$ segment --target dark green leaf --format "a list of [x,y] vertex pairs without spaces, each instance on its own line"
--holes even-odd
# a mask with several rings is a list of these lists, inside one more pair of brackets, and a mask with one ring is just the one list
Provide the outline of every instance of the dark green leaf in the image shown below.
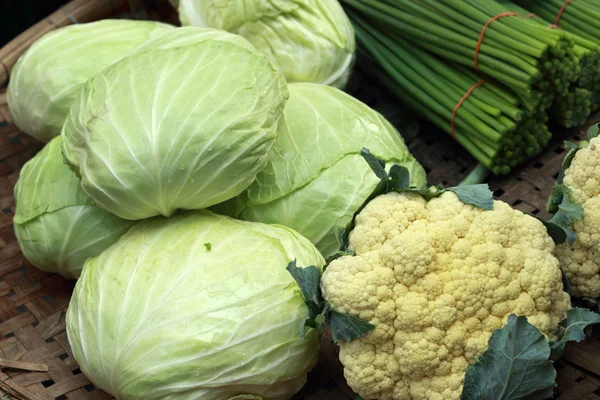
[[561,184],[555,184],[552,189],[551,195],[549,197],[547,203],[547,211],[552,214],[557,212],[565,194],[564,186]]
[[462,400],[530,400],[552,399],[555,382],[556,372],[550,359],[550,348],[542,333],[521,316],[510,315],[507,323],[502,329],[494,331],[488,343],[488,349],[476,363],[467,368],[462,396]]
[[359,396],[355,399],[358,400],[363,400],[365,399],[360,396]]
[[210,252],[212,248],[212,246],[210,242],[206,242],[208,243],[204,243],[204,246],[208,252]]
[[407,168],[396,164],[394,164],[390,169],[389,175],[390,179],[388,186],[389,190],[400,191],[404,191],[410,189],[410,174]]
[[304,268],[298,268],[294,259],[286,268],[295,280],[300,288],[303,297],[309,311],[307,319],[301,322],[299,329],[301,339],[304,340],[306,332],[310,329],[322,330],[322,323],[319,316],[322,312],[323,301],[320,290],[320,271],[316,266],[311,266]]
[[595,124],[591,126],[590,127],[587,131],[587,139],[590,140],[594,139],[595,138],[599,135],[600,128],[600,124]]
[[547,203],[547,210],[555,215],[548,221],[540,220],[545,224],[549,234],[557,244],[567,242],[571,247],[576,239],[576,234],[571,228],[574,223],[582,217],[583,213],[583,207],[578,204],[573,200],[569,189],[565,186],[561,184],[555,184]]
[[378,178],[382,180],[388,180],[388,175],[385,169],[385,162],[382,160],[377,158],[371,154],[369,149],[363,148],[361,150],[361,154],[370,167]]
[[318,306],[322,303],[319,284],[320,280],[320,270],[315,266],[311,266],[304,268],[297,267],[295,259],[288,264],[286,268],[298,284],[300,288],[305,301],[313,303]]
[[600,315],[592,311],[581,308],[573,308],[567,311],[567,318],[560,323],[565,329],[564,333],[560,341],[552,344],[552,360],[555,361],[561,356],[566,344],[571,341],[579,342],[586,339],[585,329],[591,325],[600,323]]
[[561,244],[567,242],[567,241],[572,242],[576,239],[576,235],[574,231],[560,226],[555,223],[545,220],[533,214],[528,214],[531,216],[539,220],[546,228],[548,234],[553,240],[556,245]]
[[339,340],[349,341],[353,339],[360,338],[374,329],[375,329],[375,325],[371,324],[353,316],[339,313],[333,310],[329,311],[329,323],[331,330],[333,341],[337,343]]
[[[565,193],[561,202],[558,206],[558,210],[555,216],[559,215],[560,221],[564,222],[565,226],[572,226],[576,221],[580,220],[583,215],[584,210],[582,206],[574,201],[572,197],[571,192],[564,186],[560,184],[560,187],[564,188]],[[553,221],[556,223],[556,220]]]
[[490,190],[488,184],[476,184],[478,185],[460,186],[446,189],[443,191],[449,191],[454,192],[463,203],[470,204],[485,210],[492,210],[494,206],[493,194]]
[[576,239],[576,235],[571,229],[574,223],[580,219],[583,215],[584,210],[582,206],[578,204],[573,200],[569,189],[563,185],[555,185],[551,197],[553,202],[561,201],[557,205],[557,210],[550,220],[548,222],[557,226],[563,230],[565,234],[567,243],[571,246],[573,245]]
[[557,179],[557,184],[562,184],[565,176],[565,172],[570,166],[576,154],[580,149],[580,145],[567,141],[564,142],[565,147],[568,151],[564,159],[563,158],[562,166],[561,170]]

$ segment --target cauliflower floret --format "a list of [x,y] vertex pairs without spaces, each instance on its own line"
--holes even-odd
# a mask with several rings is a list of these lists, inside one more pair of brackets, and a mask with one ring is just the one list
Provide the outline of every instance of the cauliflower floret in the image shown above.
[[574,224],[573,228],[577,235],[577,239],[572,249],[566,244],[558,245],[555,253],[559,261],[562,270],[571,284],[572,294],[577,297],[587,297],[596,298],[600,297],[600,136],[591,140],[589,146],[577,152],[570,166],[566,171],[563,184],[569,188],[574,201],[583,206],[583,217]]
[[359,339],[340,343],[340,359],[345,368],[345,375],[350,386],[366,399],[395,400],[432,399],[437,400],[460,399],[466,367],[483,353],[493,330],[502,327],[510,314],[526,315],[549,339],[555,339],[559,331],[559,324],[570,307],[569,297],[563,290],[558,260],[553,256],[554,244],[541,223],[501,202],[495,202],[494,210],[488,211],[462,203],[454,193],[448,192],[428,202],[416,193],[391,193],[377,197],[367,205],[357,217],[355,227],[349,238],[349,245],[355,255],[342,257],[332,262],[322,277],[322,292],[334,309],[353,315],[376,325],[375,330]]

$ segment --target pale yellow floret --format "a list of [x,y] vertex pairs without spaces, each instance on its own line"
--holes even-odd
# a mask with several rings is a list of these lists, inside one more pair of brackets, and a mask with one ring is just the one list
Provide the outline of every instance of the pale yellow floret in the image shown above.
[[492,331],[503,326],[510,314],[526,315],[550,339],[554,339],[559,330],[558,324],[570,306],[569,297],[563,290],[558,261],[553,255],[554,245],[540,222],[500,202],[495,202],[494,210],[488,211],[462,203],[455,194],[448,192],[428,202],[415,193],[392,193],[378,197],[371,201],[356,218],[356,226],[349,238],[350,248],[356,255],[343,257],[332,262],[324,274],[322,281],[323,294],[334,309],[359,317],[376,325],[376,330],[359,339],[340,343],[340,356],[349,385],[365,399],[392,400],[411,400],[422,399],[447,400],[460,399],[466,367],[485,351]]
[[587,148],[578,151],[570,167],[565,174],[564,183],[571,191],[573,198],[578,204],[582,205],[584,210],[582,219],[575,223],[573,229],[577,235],[577,239],[572,249],[566,244],[559,245],[555,253],[560,262],[560,266],[570,283],[573,295],[577,297],[587,297],[596,298],[600,297],[600,137],[591,140]]

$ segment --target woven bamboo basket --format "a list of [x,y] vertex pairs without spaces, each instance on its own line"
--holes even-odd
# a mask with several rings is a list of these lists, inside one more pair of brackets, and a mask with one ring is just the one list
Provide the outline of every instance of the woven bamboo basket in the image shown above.
[[[0,356],[0,399],[41,400],[107,400],[113,397],[98,389],[82,374],[70,350],[65,329],[65,314],[74,283],[59,276],[43,272],[32,267],[20,253],[13,231],[12,220],[15,209],[13,189],[21,167],[44,145],[21,132],[12,124],[3,87],[8,80],[11,68],[22,53],[40,36],[60,26],[118,16],[160,20],[176,24],[177,16],[172,2],[131,0],[74,0],[24,32],[0,50]],[[560,169],[564,153],[562,141],[566,139],[576,141],[583,137],[584,128],[560,133],[542,155],[504,178],[492,178],[490,185],[496,197],[523,211],[546,217],[545,203]],[[417,137],[408,141],[411,151],[426,169],[429,181],[450,186],[459,183],[475,164],[471,157],[447,136],[425,125]],[[555,398],[563,400],[600,400],[600,341],[596,338],[568,347],[557,367],[559,371]],[[318,365],[309,375],[308,384],[292,400],[353,400],[357,397],[345,382],[337,348],[326,334],[322,339],[321,356]],[[357,74],[350,83],[349,92],[375,108],[386,103],[386,94]],[[589,124],[600,121],[600,114],[590,119]]]

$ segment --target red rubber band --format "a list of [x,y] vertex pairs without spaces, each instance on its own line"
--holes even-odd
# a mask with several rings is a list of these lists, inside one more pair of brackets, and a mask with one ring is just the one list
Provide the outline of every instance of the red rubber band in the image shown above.
[[486,80],[481,80],[473,85],[465,94],[459,101],[456,105],[453,111],[451,122],[451,135],[454,140],[455,137],[455,120],[458,111],[462,105],[466,100],[473,92],[474,90],[486,82]]
[[519,16],[519,14],[515,12],[506,12],[497,15],[493,17],[489,20],[486,23],[483,27],[480,34],[478,42],[476,48],[474,58],[474,66],[476,71],[479,71],[478,64],[478,59],[480,48],[482,44],[485,32],[489,25],[496,20],[508,16]]
[[562,16],[566,8],[573,0],[566,0],[559,11],[554,22],[550,27],[552,28],[556,28],[559,27],[559,23]]

